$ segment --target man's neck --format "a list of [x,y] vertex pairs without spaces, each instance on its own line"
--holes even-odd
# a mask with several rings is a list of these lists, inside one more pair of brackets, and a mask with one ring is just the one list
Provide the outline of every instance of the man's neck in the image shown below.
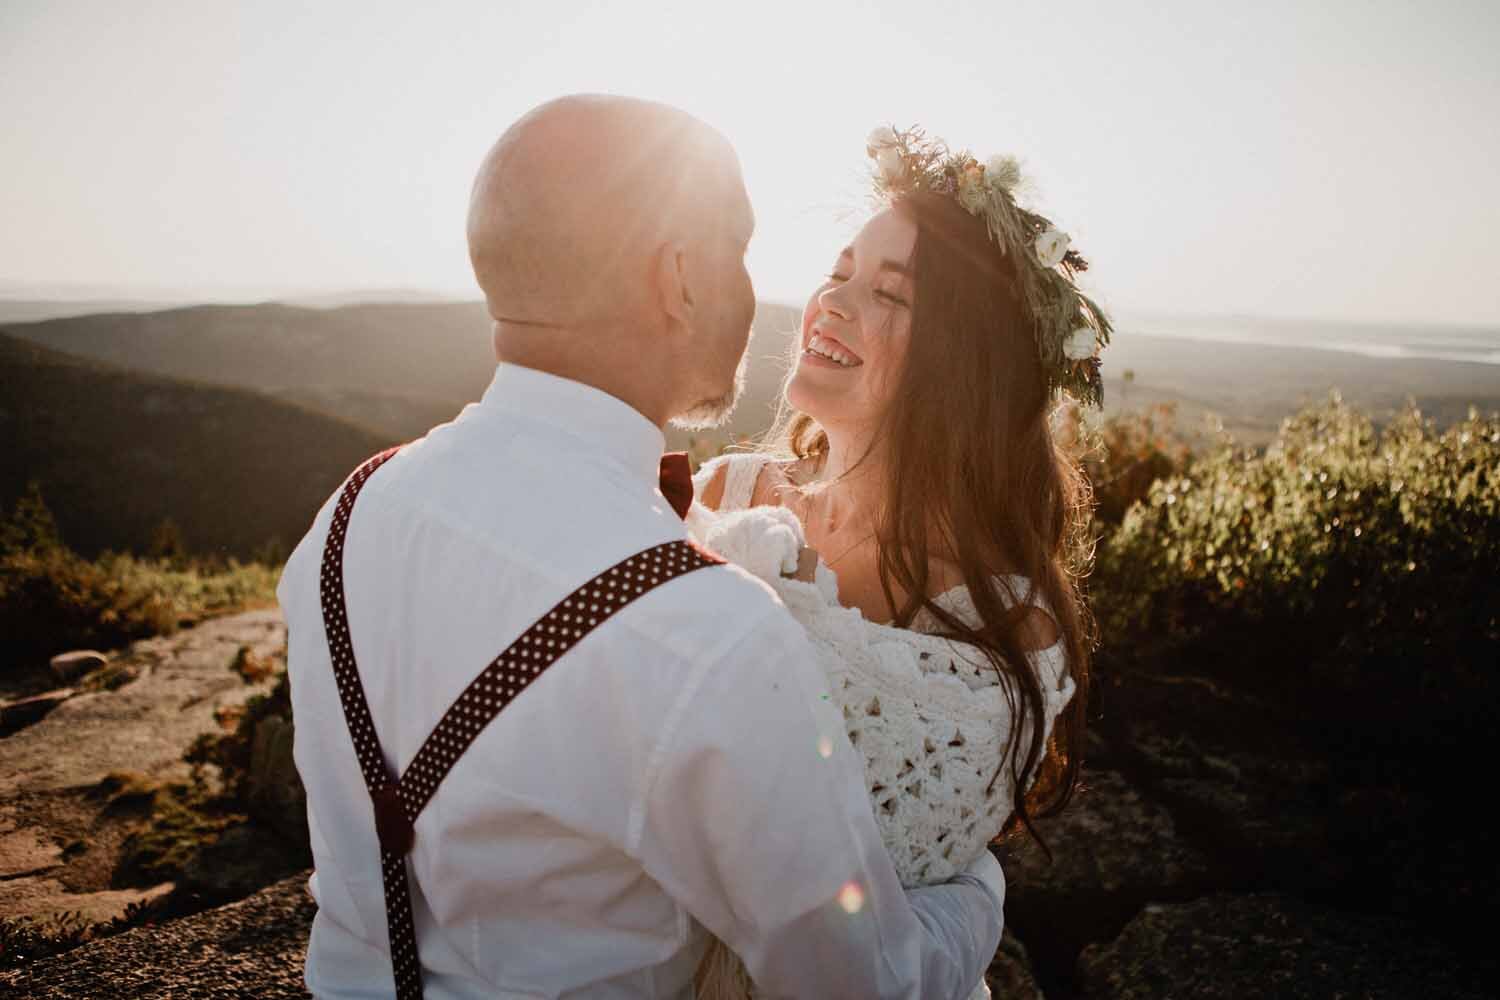
[[583,330],[560,326],[541,326],[500,322],[495,325],[493,344],[497,361],[530,368],[596,388],[624,402],[662,429],[675,413],[673,402],[664,390],[673,383],[664,362],[655,364],[637,341],[622,330]]

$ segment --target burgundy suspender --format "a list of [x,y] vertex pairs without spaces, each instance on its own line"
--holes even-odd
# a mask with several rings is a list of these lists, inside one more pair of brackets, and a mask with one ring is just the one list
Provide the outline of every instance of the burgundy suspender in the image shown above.
[[724,561],[686,541],[672,541],[642,551],[608,569],[559,602],[486,667],[447,710],[398,780],[388,772],[355,662],[349,630],[343,584],[343,549],[353,504],[367,479],[400,449],[392,448],[368,460],[351,476],[337,503],[323,554],[321,584],[322,611],[336,679],[345,716],[370,796],[380,845],[390,948],[398,1000],[422,997],[421,971],[411,906],[406,859],[413,842],[415,820],[455,762],[496,714],[562,655],[609,617],[653,588],[686,573]]

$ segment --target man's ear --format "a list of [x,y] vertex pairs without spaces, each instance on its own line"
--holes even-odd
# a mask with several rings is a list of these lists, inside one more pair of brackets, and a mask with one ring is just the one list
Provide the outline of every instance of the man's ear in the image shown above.
[[681,243],[669,242],[659,247],[655,269],[655,283],[660,306],[667,315],[684,326],[691,326],[695,311],[696,300],[692,285],[692,276],[687,247]]

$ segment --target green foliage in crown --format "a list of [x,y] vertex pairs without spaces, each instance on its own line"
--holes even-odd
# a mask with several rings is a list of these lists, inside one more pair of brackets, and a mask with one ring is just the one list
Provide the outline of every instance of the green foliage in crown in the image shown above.
[[1014,256],[1022,300],[1033,321],[1037,348],[1051,391],[1068,394],[1081,403],[1102,407],[1103,389],[1098,352],[1109,343],[1112,326],[1104,311],[1076,287],[1076,276],[1089,268],[1086,259],[1070,246],[1070,238],[1041,215],[1018,205],[1014,193],[1022,178],[1016,158],[998,155],[982,163],[966,151],[951,152],[941,140],[928,138],[919,127],[902,130],[882,126],[869,133],[866,152],[874,162],[874,183],[877,196],[890,200],[907,193],[926,192],[952,197],[964,210],[984,222],[990,237],[1005,254]]

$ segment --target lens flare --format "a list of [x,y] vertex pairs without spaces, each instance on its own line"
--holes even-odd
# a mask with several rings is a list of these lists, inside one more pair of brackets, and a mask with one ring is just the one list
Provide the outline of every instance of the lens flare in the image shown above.
[[837,899],[840,906],[850,915],[856,914],[862,909],[864,902],[864,892],[858,883],[853,880],[844,885],[838,894]]

